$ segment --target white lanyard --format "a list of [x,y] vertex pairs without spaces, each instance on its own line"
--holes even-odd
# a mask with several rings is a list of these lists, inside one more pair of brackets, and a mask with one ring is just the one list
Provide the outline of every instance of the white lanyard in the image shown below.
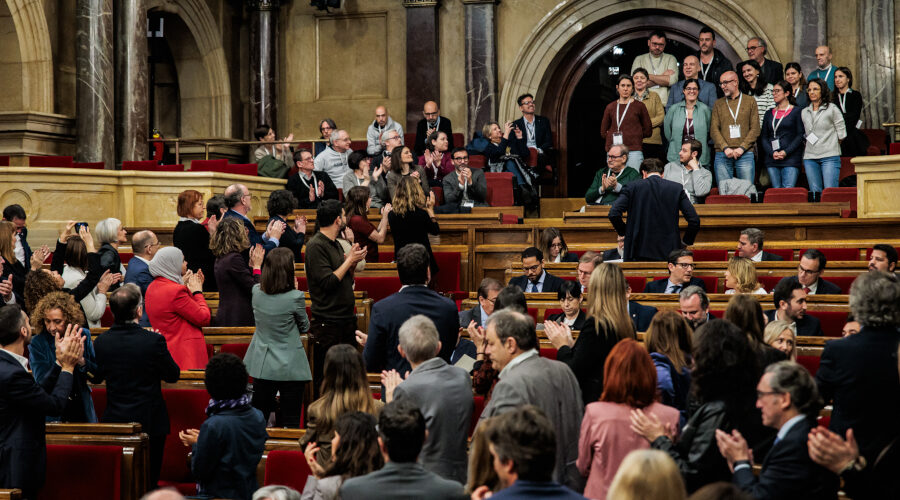
[[[833,69],[833,65],[830,65],[828,71],[825,75],[823,79],[824,81],[825,79],[826,83]],[[821,69],[818,71],[821,72]]]
[[776,121],[775,115],[778,110],[777,107],[773,112],[773,117],[772,121],[773,131],[773,136],[776,136],[777,132],[777,129],[780,125],[786,115],[791,111],[793,106],[788,105],[790,106],[785,110],[780,119]]
[[690,135],[690,131],[693,126],[694,122],[694,118],[687,118],[687,109],[685,109],[686,118],[685,127],[685,132]]
[[793,90],[793,96],[796,98],[798,95],[800,90],[799,86],[797,89]]
[[[652,74],[656,75],[660,74],[657,68],[657,66],[653,61],[653,57],[651,53],[648,58],[649,60],[649,64],[651,67]],[[662,56],[659,57],[659,62],[662,63]]]
[[838,92],[838,98],[842,113],[846,114],[846,108],[845,103],[846,99],[846,95],[850,93],[851,91],[849,88],[845,94],[840,94],[840,92]]
[[712,58],[710,62],[705,68],[701,60],[700,62],[702,79],[705,80],[707,79],[707,75],[712,66],[713,60]]
[[616,117],[617,131],[621,132],[621,125],[624,120],[631,102],[633,102],[630,98],[624,111],[620,118],[619,111],[620,104],[621,103],[617,102],[616,113]]
[[741,105],[742,99],[743,94],[741,93],[738,101],[737,110],[733,113],[729,103],[726,100],[726,105],[730,114],[733,119],[734,124],[737,124],[737,117],[738,117]]
[[[309,184],[302,173],[299,176],[300,179],[307,188],[311,187],[310,186]],[[314,173],[312,173],[312,181],[314,186],[317,186],[318,184]]]

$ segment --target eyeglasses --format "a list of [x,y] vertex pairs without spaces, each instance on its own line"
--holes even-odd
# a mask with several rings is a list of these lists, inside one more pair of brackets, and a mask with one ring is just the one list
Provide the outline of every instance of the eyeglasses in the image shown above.
[[534,101],[522,101],[520,104],[520,106],[524,106],[533,105],[534,103]]
[[562,243],[553,243],[549,246],[552,248],[561,248],[563,247]]
[[783,393],[776,391],[762,391],[756,390],[757,395],[757,399],[760,399],[768,395],[778,395]]
[[699,91],[699,89],[694,87],[686,87],[685,89],[684,87],[684,92],[688,92],[695,93]]
[[737,83],[738,80],[736,79],[732,79],[734,80],[722,81],[719,85],[723,87],[734,83]]
[[468,160],[468,156],[464,156],[466,157],[453,157],[452,160],[455,161],[463,161]]
[[817,274],[821,271],[818,270],[814,270],[816,271],[806,269],[801,266],[798,266],[798,271],[799,273],[808,274]]
[[756,46],[749,46],[745,49],[748,53],[760,48],[762,47],[758,45]]
[[523,267],[524,271],[529,272],[535,271],[539,269],[541,265],[539,264],[535,264],[535,265],[527,267]]
[[676,263],[675,265],[687,270],[688,269],[693,269],[697,266],[693,263]]
[[324,127],[320,127],[320,131],[331,130],[333,130],[333,128],[329,126],[322,126]]
[[607,154],[607,159],[610,160],[619,158],[623,158],[627,156],[626,154],[618,155]]

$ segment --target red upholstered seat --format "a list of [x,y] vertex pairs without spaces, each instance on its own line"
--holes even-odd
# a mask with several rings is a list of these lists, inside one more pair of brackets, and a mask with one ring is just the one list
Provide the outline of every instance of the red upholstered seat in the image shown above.
[[798,355],[796,361],[807,369],[812,376],[815,376],[820,364],[821,356],[811,355]]
[[102,445],[47,445],[46,482],[36,498],[40,500],[75,499],[93,499],[116,500],[121,499],[122,446]]
[[706,250],[693,250],[693,258],[695,262],[722,261],[727,261],[728,259],[727,250],[712,249]]
[[277,450],[273,450],[268,452],[266,460],[264,481],[264,485],[269,485],[274,484],[287,486],[299,491],[303,491],[308,477],[311,473],[303,453],[299,451]]
[[871,147],[876,148],[881,155],[887,150],[888,136],[884,129],[858,129],[867,136]]
[[714,276],[695,276],[703,281],[705,286],[708,293],[717,293],[718,285],[719,278]]
[[470,168],[477,168],[481,169],[485,167],[487,162],[485,156],[480,154],[470,154],[468,163]]
[[839,311],[807,311],[808,315],[818,318],[820,321],[822,330],[825,336],[830,337],[842,337],[842,330],[847,318],[847,313]]
[[230,353],[235,355],[244,360],[249,344],[247,343],[228,343],[226,344],[222,344],[220,348],[220,352],[225,353]]
[[852,162],[852,157],[841,157],[840,162],[841,166],[839,174],[839,181],[845,178],[850,176],[855,175],[855,166]]
[[545,309],[544,317],[546,321],[546,319],[553,315],[562,313],[564,311],[560,308],[547,308],[549,309]]
[[528,315],[532,316],[533,321],[537,322],[538,314],[538,309],[529,307],[527,310]]
[[435,206],[439,206],[444,204],[444,197],[443,188],[439,186],[432,186],[430,190],[434,193],[435,199]]
[[343,189],[341,188],[337,188],[338,194],[339,195],[338,197],[339,201],[343,202],[344,200]]
[[105,164],[102,162],[76,162],[72,164],[72,168],[96,169],[101,170],[105,168]]
[[209,394],[204,389],[163,389],[162,394],[167,406],[170,422],[170,432],[166,439],[159,485],[176,487],[183,495],[191,495],[196,494],[196,485],[188,465],[187,456],[191,450],[183,445],[178,437],[178,432],[190,428],[199,429],[206,418],[205,410],[209,401]]
[[765,251],[782,257],[786,261],[792,261],[794,258],[794,254],[793,249],[778,249],[766,248]]
[[857,189],[854,187],[831,187],[823,189],[821,196],[821,202],[849,202],[851,211],[857,211]]
[[122,166],[122,170],[150,171],[165,172],[184,172],[184,165],[180,164],[174,165],[158,165],[155,160],[147,160],[145,161],[123,161]]
[[28,156],[29,166],[36,167],[73,167],[73,157],[69,156]]
[[485,176],[487,187],[487,193],[486,200],[490,206],[514,206],[513,183],[513,174],[510,172],[485,172]]
[[91,396],[95,411],[98,417],[102,420],[102,416],[104,411],[107,404],[107,395],[105,386],[97,386],[91,388]]
[[758,281],[763,287],[767,292],[771,292],[777,284],[784,277],[780,276],[758,276]]
[[10,155],[4,155],[0,156],[0,166],[9,166],[10,159]]
[[459,277],[461,269],[461,257],[459,252],[434,252],[434,258],[440,270],[435,277],[435,289],[440,292],[449,292],[459,290]]
[[533,167],[537,166],[538,160],[538,153],[537,149],[533,148],[529,148],[529,156],[527,161],[527,165],[531,167]]
[[258,169],[257,164],[253,163],[247,164],[229,164],[224,171],[226,173],[241,175],[256,176],[258,175]]
[[554,360],[558,359],[557,358],[557,349],[553,348],[545,348],[541,347],[539,351],[540,356],[546,358]]
[[[823,253],[828,261],[860,261],[860,253],[858,248],[818,248],[819,251]],[[800,249],[798,255],[802,256],[807,249]]]
[[192,160],[190,167],[190,171],[202,171],[225,172],[228,164],[228,159],[214,159],[212,160]]
[[465,147],[465,136],[461,133],[453,133],[452,136],[454,147]]
[[356,141],[351,141],[350,148],[353,152],[354,151],[360,150],[365,152],[367,148],[368,142],[365,140],[354,140]]
[[562,279],[568,281],[577,281],[577,276],[561,276]]
[[849,294],[853,281],[857,278],[854,276],[825,276],[824,279],[840,287],[842,294]]
[[369,277],[357,276],[355,279],[355,290],[367,292],[369,298],[371,298],[376,302],[399,291],[402,285],[398,276],[376,277]]
[[309,291],[308,284],[307,277],[305,276],[296,277],[298,285],[297,286],[299,290]]
[[416,133],[414,132],[408,132],[404,134],[404,145],[412,150],[414,149],[415,143]]
[[107,306],[100,320],[100,327],[111,327],[114,323],[114,317],[109,306]]
[[121,262],[126,264],[134,257],[134,253],[132,252],[118,252],[120,257]]
[[895,142],[889,144],[889,154],[892,155],[900,154],[900,143]]
[[750,204],[751,200],[748,196],[740,195],[726,195],[710,194],[705,199],[705,204]]
[[817,424],[820,426],[828,428],[830,425],[830,416],[828,415],[824,415],[826,416],[821,416],[817,417]]
[[634,276],[626,276],[626,280],[627,284],[631,287],[632,293],[641,293],[646,285],[647,279],[646,277]]
[[792,188],[771,188],[766,190],[765,193],[763,203],[804,203],[808,202],[808,190],[804,188],[796,187]]
[[379,250],[379,258],[378,262],[385,263],[390,263],[394,261],[394,251],[383,251]]
[[520,218],[515,214],[504,214],[500,213],[500,220],[501,224],[517,224],[521,223]]
[[469,434],[470,438],[472,436],[480,418],[482,412],[485,406],[485,400],[484,396],[476,395],[473,398],[473,411],[471,416]]

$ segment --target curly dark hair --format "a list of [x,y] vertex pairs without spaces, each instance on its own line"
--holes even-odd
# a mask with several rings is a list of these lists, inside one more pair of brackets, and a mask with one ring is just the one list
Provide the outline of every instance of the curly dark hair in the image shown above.
[[49,293],[61,290],[61,286],[57,280],[56,276],[50,272],[43,269],[30,270],[26,275],[23,294],[25,303],[25,311],[31,314],[39,301]]
[[336,420],[335,431],[340,437],[338,447],[333,451],[335,459],[325,471],[325,476],[340,475],[344,479],[361,476],[380,469],[384,466],[384,460],[377,442],[376,418],[371,414],[358,411],[352,411],[342,415]]
[[755,391],[759,370],[756,354],[750,343],[748,336],[732,323],[721,319],[713,319],[703,325],[696,331],[693,355],[694,367],[692,374],[693,395],[702,403],[719,400],[725,402],[729,414],[736,415],[753,408],[756,396]]
[[47,294],[38,301],[34,306],[30,316],[32,328],[36,331],[43,331],[44,327],[44,319],[48,311],[55,309],[61,310],[66,319],[66,323],[85,326],[85,319],[80,306],[75,300],[73,296],[68,293],[60,291],[55,291]]
[[294,195],[290,191],[282,189],[274,191],[271,193],[267,203],[267,209],[270,218],[277,216],[284,217],[291,214],[292,211],[297,207],[298,203]]
[[212,357],[205,368],[205,383],[207,391],[212,399],[219,400],[238,399],[247,392],[248,373],[242,359],[231,353],[219,353]]

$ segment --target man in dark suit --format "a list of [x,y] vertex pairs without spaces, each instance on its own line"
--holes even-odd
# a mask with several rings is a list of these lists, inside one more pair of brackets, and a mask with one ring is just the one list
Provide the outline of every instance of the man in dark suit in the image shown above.
[[668,257],[668,263],[669,277],[652,281],[646,284],[643,293],[679,293],[685,288],[689,286],[697,286],[705,291],[705,284],[703,280],[693,277],[692,274],[694,267],[693,254],[690,250],[682,249],[672,250]]
[[149,435],[150,449],[150,474],[148,485],[150,489],[155,488],[159,477],[166,437],[170,430],[167,408],[161,392],[161,380],[171,383],[178,381],[180,372],[168,349],[165,338],[158,333],[147,331],[139,326],[138,319],[142,317],[142,295],[137,285],[132,283],[123,286],[112,293],[109,299],[109,305],[115,319],[114,325],[95,340],[94,347],[98,369],[96,374],[97,382],[106,380],[107,396],[107,406],[100,420],[105,423],[140,422],[143,431]]
[[248,216],[252,209],[252,198],[247,187],[241,184],[234,184],[227,187],[224,193],[227,210],[222,218],[234,217],[241,220],[247,230],[251,247],[260,244],[266,252],[278,246],[280,238],[286,227],[285,223],[275,220],[270,220],[264,234],[260,235],[256,230],[253,222]]
[[2,214],[3,220],[11,222],[15,225],[16,231],[14,252],[17,258],[25,267],[26,271],[31,270],[31,261],[32,251],[27,241],[27,233],[26,220],[27,216],[22,206],[18,204],[12,204],[4,208]]
[[74,369],[83,355],[84,341],[81,332],[69,324],[60,343],[56,347],[56,361],[40,386],[27,370],[28,359],[24,355],[25,346],[31,341],[32,330],[27,316],[17,304],[0,307],[0,388],[0,423],[0,488],[8,489],[15,488],[23,490],[24,498],[34,499],[44,482],[46,471],[45,416],[62,414],[72,387]]
[[442,296],[427,287],[427,283],[431,278],[428,253],[422,244],[411,244],[403,247],[395,256],[399,277],[403,286],[400,291],[376,303],[373,308],[363,354],[368,372],[376,372],[392,369],[403,375],[411,369],[409,362],[400,355],[397,348],[399,341],[398,333],[402,324],[413,315],[422,314],[431,319],[437,327],[440,336],[441,346],[439,357],[449,362],[457,342],[459,331],[459,317],[455,303],[450,299]]
[[798,282],[782,280],[776,286],[773,291],[773,301],[776,309],[764,312],[769,321],[782,320],[796,324],[796,334],[802,336],[823,336],[819,318],[807,315],[807,295],[803,288]]
[[460,483],[443,478],[432,472],[428,471],[416,461],[426,439],[426,421],[422,413],[410,400],[392,402],[384,406],[378,417],[378,442],[386,462],[383,468],[365,475],[346,479],[340,487],[339,497],[346,500],[384,499],[386,495],[396,499],[457,499],[463,497],[463,487]]
[[[129,261],[124,280],[124,283],[135,283],[140,289],[142,296],[146,295],[147,288],[154,278],[149,271],[149,264],[156,252],[160,247],[159,240],[153,232],[148,230],[143,230],[134,234],[132,238],[132,248],[134,255]],[[145,310],[139,321],[140,326],[145,327],[151,327]]]
[[487,277],[483,279],[478,289],[478,300],[479,304],[468,310],[459,311],[459,325],[463,328],[467,328],[474,320],[474,326],[479,327],[484,327],[487,319],[494,311],[494,304],[502,288],[502,284],[494,278]]
[[443,207],[448,213],[470,212],[472,207],[487,207],[486,199],[487,193],[486,179],[481,168],[469,168],[468,163],[468,151],[464,148],[456,148],[452,150],[451,156],[455,169],[444,176],[442,184],[445,203]]
[[294,153],[294,161],[298,171],[289,178],[286,185],[286,189],[291,192],[298,201],[297,209],[317,209],[323,200],[331,199],[338,200],[339,196],[337,188],[329,175],[323,172],[315,173],[314,168],[314,160],[312,154],[309,150],[301,148]]
[[747,441],[736,430],[731,433],[716,429],[716,437],[719,449],[734,472],[733,483],[754,498],[761,499],[787,498],[816,500],[837,497],[838,478],[828,470],[812,461],[807,448],[807,440],[819,408],[818,395],[815,383],[805,368],[795,362],[782,361],[767,367],[757,386],[757,407],[761,409],[762,422],[765,426],[778,429],[774,444],[762,462],[762,470],[757,478],[753,473]]
[[603,262],[622,262],[624,255],[624,246],[625,236],[617,236],[617,247],[604,251],[602,255]]
[[767,252],[763,250],[764,240],[765,235],[763,231],[757,228],[748,228],[741,231],[736,250],[735,255],[739,257],[749,258],[752,262],[769,261],[784,261],[781,256]]
[[428,101],[424,104],[423,111],[424,118],[418,122],[416,130],[416,136],[414,146],[414,150],[417,157],[422,155],[425,149],[425,141],[429,135],[437,131],[446,133],[448,141],[448,150],[452,150],[454,147],[451,119],[441,116],[439,107],[437,103],[433,101]]
[[683,316],[689,323],[694,330],[711,319],[715,319],[715,316],[709,312],[709,299],[705,291],[697,286],[688,286],[679,293],[679,308]]
[[400,352],[409,362],[413,370],[403,380],[397,371],[383,372],[382,381],[387,393],[386,402],[409,400],[424,414],[427,425],[427,437],[418,459],[425,469],[447,479],[465,483],[467,475],[467,441],[473,408],[472,381],[466,370],[450,365],[436,355],[442,347],[434,323],[424,315],[416,315],[404,322],[399,331]]
[[763,38],[759,37],[749,38],[746,46],[748,58],[757,62],[761,68],[761,72],[767,83],[774,83],[783,80],[784,76],[784,69],[781,63],[767,58],[767,43]]
[[807,249],[801,257],[797,275],[783,278],[781,281],[788,281],[800,284],[804,291],[809,295],[817,294],[820,295],[833,295],[842,293],[841,288],[837,285],[821,278],[827,263],[827,259],[823,253],[815,249]]
[[884,448],[900,435],[896,422],[900,409],[900,381],[897,374],[897,348],[900,337],[898,318],[900,314],[900,280],[893,274],[872,271],[859,276],[852,285],[849,303],[852,315],[863,326],[859,333],[826,343],[816,375],[819,391],[825,404],[834,401],[830,429],[843,437],[848,429],[852,429],[862,455],[871,461],[875,460]]
[[543,253],[537,247],[529,247],[524,250],[521,255],[523,269],[526,274],[511,279],[508,284],[518,286],[524,293],[556,293],[564,280],[563,279],[552,275],[543,269],[544,259]]
[[[651,157],[641,163],[642,180],[630,184],[623,189],[619,197],[610,209],[608,217],[619,235],[625,236],[624,261],[664,261],[671,251],[693,244],[700,227],[700,218],[681,185],[674,182],[665,180],[661,177],[664,170],[663,162]],[[680,211],[689,224],[682,239],[680,235],[678,211]],[[625,211],[628,215],[627,227],[622,216]]]
[[657,308],[650,306],[646,306],[634,301],[628,300],[628,313],[632,319],[635,330],[639,332],[646,332],[648,329],[653,318],[658,311]]
[[524,94],[518,97],[517,101],[523,116],[513,122],[514,129],[522,133],[517,133],[510,137],[511,141],[515,141],[519,144],[513,148],[522,151],[529,149],[535,149],[538,154],[537,167],[542,168],[553,164],[554,158],[554,152],[552,132],[549,118],[535,114],[536,108],[533,95],[529,94]]

